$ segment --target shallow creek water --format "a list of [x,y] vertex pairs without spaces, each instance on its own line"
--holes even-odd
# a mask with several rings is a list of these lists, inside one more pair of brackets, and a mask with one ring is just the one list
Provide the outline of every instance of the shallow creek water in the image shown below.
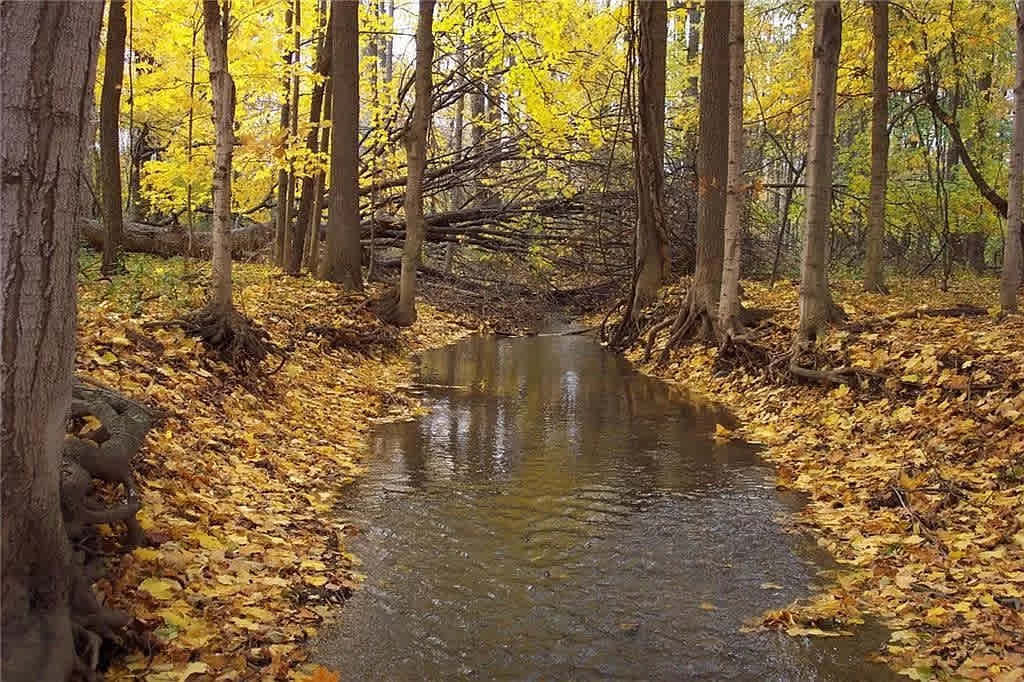
[[584,335],[510,339],[476,337],[418,358],[418,385],[431,412],[416,420],[377,427],[365,474],[345,492],[340,513],[363,531],[349,542],[368,578],[317,643],[315,657],[350,680],[512,679],[523,680],[895,680],[885,668],[864,661],[885,637],[878,628],[861,628],[853,638],[794,638],[772,632],[740,632],[744,621],[809,593],[825,561],[806,538],[787,532],[778,519],[800,504],[774,490],[769,470],[750,445],[712,441],[716,421],[728,423],[729,416],[634,371],[625,361]]

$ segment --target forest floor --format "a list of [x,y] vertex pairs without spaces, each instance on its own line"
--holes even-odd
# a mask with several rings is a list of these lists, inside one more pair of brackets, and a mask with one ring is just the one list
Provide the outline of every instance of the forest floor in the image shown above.
[[347,294],[332,284],[282,275],[267,266],[235,265],[236,306],[270,334],[270,340],[285,350],[287,359],[267,358],[264,376],[241,376],[209,355],[198,342],[177,329],[151,326],[199,307],[205,294],[208,265],[130,255],[126,275],[100,280],[95,253],[86,252],[81,261],[77,372],[168,413],[166,419],[152,429],[135,463],[142,504],[139,516],[149,543],[121,556],[111,550],[110,566],[96,587],[110,605],[134,615],[133,627],[146,650],[115,652],[106,679],[150,682],[253,679],[334,679],[329,672],[304,665],[304,643],[339,607],[359,581],[356,559],[345,552],[346,529],[332,512],[338,490],[359,474],[369,429],[376,420],[407,417],[420,407],[400,390],[410,373],[409,354],[449,343],[475,329],[477,323],[420,303],[418,323],[400,332],[381,326],[365,305],[366,296]]
[[[892,630],[880,657],[913,679],[986,679],[1007,682],[1024,678],[1024,318],[914,316],[910,311],[966,303],[996,311],[996,281],[964,278],[953,282],[949,292],[940,292],[933,281],[892,281],[893,296],[865,295],[853,281],[835,283],[835,296],[851,319],[834,327],[818,345],[831,367],[854,366],[875,372],[846,384],[823,385],[797,381],[789,374],[758,369],[755,363],[724,363],[715,348],[693,343],[673,352],[664,365],[643,361],[643,348],[629,354],[643,371],[719,399],[732,409],[743,425],[731,431],[720,425],[716,439],[738,438],[762,444],[762,456],[777,467],[778,486],[805,492],[809,503],[797,518],[841,564],[831,588],[807,601],[762,615],[761,625],[785,629],[792,634],[835,635],[853,629],[866,613],[878,618]],[[744,282],[746,305],[778,311],[753,337],[773,357],[786,356],[797,317],[797,285],[785,281],[772,287]],[[680,295],[677,287],[662,292],[670,308]]]

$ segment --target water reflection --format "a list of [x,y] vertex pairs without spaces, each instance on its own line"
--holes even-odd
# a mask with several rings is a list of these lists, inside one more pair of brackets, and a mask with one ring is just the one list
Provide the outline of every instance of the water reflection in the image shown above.
[[729,418],[713,406],[681,401],[664,385],[635,373],[623,360],[584,337],[538,337],[525,339],[477,338],[421,357],[418,372],[433,411],[417,421],[378,428],[367,474],[346,494],[344,509],[366,532],[352,543],[370,578],[320,644],[318,656],[349,679],[715,679],[841,680],[890,679],[886,670],[862,662],[872,639],[796,640],[771,633],[741,634],[742,621],[805,592],[817,569],[800,541],[780,529],[773,519],[786,510],[752,449],[740,444],[715,444],[710,436],[717,421]]

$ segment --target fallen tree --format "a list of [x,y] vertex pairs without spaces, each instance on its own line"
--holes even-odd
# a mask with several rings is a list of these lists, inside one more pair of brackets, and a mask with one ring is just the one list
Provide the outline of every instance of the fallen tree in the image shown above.
[[[164,257],[179,256],[189,253],[189,236],[184,226],[168,225],[157,225],[135,222],[125,222],[122,237],[122,248],[127,251],[154,254]],[[239,257],[256,252],[269,243],[275,234],[273,224],[253,223],[231,230],[232,257]],[[80,225],[80,235],[93,249],[102,250],[106,235],[102,222],[97,220],[83,220]],[[198,257],[209,257],[211,248],[211,233],[207,231],[195,231],[192,236],[191,255]]]
[[[548,223],[541,231],[530,225],[516,224],[520,220],[531,216],[548,220],[586,214],[595,210],[597,206],[617,205],[624,197],[614,194],[601,194],[567,198],[559,197],[486,206],[478,206],[426,215],[426,241],[433,243],[457,242],[492,251],[525,252],[529,245],[564,241],[566,232],[575,229],[571,226]],[[123,250],[167,257],[184,255],[189,252],[188,233],[182,226],[165,226],[134,222],[124,223]],[[275,232],[273,224],[254,223],[231,230],[232,257],[239,258],[257,252],[272,242]],[[373,243],[386,246],[400,244],[404,238],[404,221],[396,216],[384,215],[362,220],[361,227],[364,244]],[[101,222],[96,220],[86,220],[81,222],[81,235],[94,249],[101,250],[105,239],[105,231]],[[193,233],[191,255],[204,258],[210,254],[211,239],[210,232]]]

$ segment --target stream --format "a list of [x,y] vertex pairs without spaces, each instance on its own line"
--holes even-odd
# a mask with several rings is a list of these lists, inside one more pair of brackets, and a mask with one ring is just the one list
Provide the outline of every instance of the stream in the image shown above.
[[807,638],[762,631],[741,632],[744,622],[810,593],[828,562],[808,538],[788,531],[779,519],[799,508],[799,499],[775,491],[772,474],[751,445],[713,441],[715,422],[730,424],[731,416],[633,370],[627,362],[584,335],[513,338],[477,337],[419,356],[416,386],[431,411],[414,421],[386,424],[376,428],[365,474],[345,491],[339,514],[363,531],[348,541],[367,578],[314,647],[314,658],[349,680],[891,680],[897,676],[865,659],[887,638],[883,629],[864,625],[850,638]]

